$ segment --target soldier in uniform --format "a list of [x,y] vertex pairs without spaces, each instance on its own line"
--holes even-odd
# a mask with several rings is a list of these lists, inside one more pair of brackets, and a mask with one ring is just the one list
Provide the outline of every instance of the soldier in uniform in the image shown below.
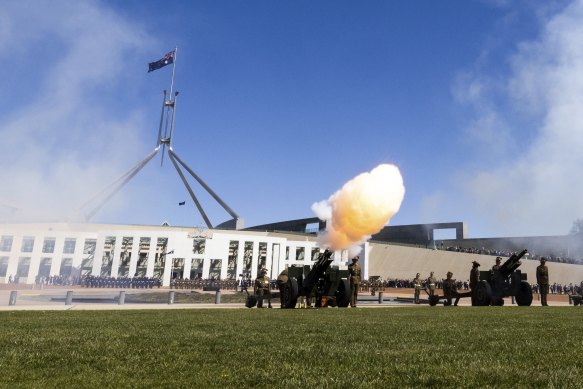
[[266,296],[268,301],[268,308],[272,308],[271,302],[270,281],[269,277],[267,275],[267,269],[261,269],[260,276],[256,279],[255,284],[254,292],[258,299],[257,304],[257,308],[263,308],[263,297]]
[[427,288],[429,296],[433,296],[435,293],[436,285],[436,281],[434,277],[434,272],[430,272],[430,275],[427,280]]
[[359,286],[361,282],[361,269],[359,263],[358,265],[359,256],[355,256],[352,260],[352,264],[348,266],[349,273],[349,277],[351,292],[351,302],[350,300],[351,307],[356,307],[357,302],[358,290]]
[[445,300],[444,305],[448,306],[452,306],[452,297],[457,297],[453,306],[457,306],[459,301],[460,297],[457,291],[456,279],[452,279],[453,273],[448,271],[446,280],[444,280],[443,284],[443,288],[444,296]]
[[470,277],[469,286],[473,291],[480,280],[480,273],[479,269],[478,269],[480,265],[477,261],[473,261],[472,263],[473,265],[470,273]]
[[492,268],[493,273],[494,271],[498,271],[500,269],[501,265],[501,257],[497,257],[496,259],[496,263]]
[[422,285],[421,284],[420,273],[417,273],[416,276],[413,281],[414,287],[414,302],[415,304],[419,304],[420,302],[420,293]]
[[280,299],[282,309],[284,306],[284,290],[289,278],[287,269],[286,267],[279,275],[277,279],[277,283],[280,294]]
[[541,299],[541,306],[548,306],[547,301],[547,297],[549,290],[549,284],[548,269],[546,265],[546,257],[541,257],[540,261],[540,265],[537,267],[536,272],[537,282],[539,286],[540,293]]

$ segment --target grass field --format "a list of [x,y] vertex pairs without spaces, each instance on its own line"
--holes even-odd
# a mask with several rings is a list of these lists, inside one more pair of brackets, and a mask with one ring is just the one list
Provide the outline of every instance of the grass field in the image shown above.
[[225,309],[114,311],[13,311],[0,313],[0,387],[100,387],[239,388],[252,387],[318,388],[417,387],[583,387],[583,309],[572,307],[455,307],[376,308],[291,310]]

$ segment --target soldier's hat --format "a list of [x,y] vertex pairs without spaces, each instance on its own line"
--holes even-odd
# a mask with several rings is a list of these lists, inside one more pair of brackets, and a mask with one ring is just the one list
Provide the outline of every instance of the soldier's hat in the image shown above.
[[480,265],[477,261],[473,261],[472,264],[476,266],[480,266]]
[[546,260],[546,257],[541,257],[540,260],[540,262],[546,262],[547,258]]
[[359,260],[359,256],[358,255],[356,256],[351,260],[354,261],[358,261]]

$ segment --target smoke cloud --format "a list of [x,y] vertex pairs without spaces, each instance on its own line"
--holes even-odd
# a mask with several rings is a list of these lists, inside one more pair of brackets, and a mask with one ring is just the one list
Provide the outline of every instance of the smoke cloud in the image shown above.
[[399,209],[404,198],[405,190],[402,177],[397,167],[389,164],[381,164],[369,172],[362,173],[348,182],[328,199],[312,204],[312,210],[320,219],[327,222],[327,230],[319,236],[321,244],[334,250],[353,248],[370,238],[371,235],[381,230]]
[[[5,65],[8,76],[3,82],[3,92],[0,96],[0,136],[3,145],[0,155],[0,180],[2,187],[0,194],[0,221],[29,221],[66,220],[71,211],[134,164],[146,149],[140,136],[145,126],[143,112],[120,102],[130,97],[137,83],[132,72],[138,65],[135,61],[146,56],[134,54],[144,51],[153,41],[140,26],[122,18],[97,1],[73,2],[56,0],[44,3],[14,2],[4,3],[0,9],[0,59]],[[134,88],[126,88],[125,82],[132,84]]]
[[[475,111],[473,124],[469,126],[467,134],[476,148],[475,156],[485,163],[457,177],[458,182],[463,182],[475,216],[495,229],[498,236],[555,235],[568,233],[574,220],[583,217],[583,182],[580,178],[580,170],[583,165],[583,70],[583,1],[576,0],[559,9],[555,8],[546,13],[540,12],[540,30],[535,38],[519,42],[506,58],[509,68],[502,74],[495,74],[486,66],[477,64],[476,68],[463,75],[454,91],[458,100]],[[456,200],[443,198],[452,204]]]

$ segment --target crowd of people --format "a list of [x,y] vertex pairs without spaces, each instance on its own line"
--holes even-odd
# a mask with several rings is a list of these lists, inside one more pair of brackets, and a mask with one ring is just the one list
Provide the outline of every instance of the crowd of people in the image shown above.
[[[415,286],[415,279],[404,279],[394,278],[396,279],[378,280],[363,280],[360,286],[360,291],[364,292],[383,291],[398,288],[408,288],[413,289]],[[549,293],[559,295],[569,295],[578,293],[581,294],[581,286],[572,283],[565,285],[558,283],[549,284]],[[469,280],[462,281],[456,280],[456,285],[458,290],[470,290],[470,285]],[[440,279],[436,279],[435,285],[437,289],[443,289],[443,284],[444,280]],[[539,285],[535,283],[531,284],[533,293],[539,293]],[[427,280],[421,280],[422,289],[427,289]]]
[[[437,249],[458,252],[474,254],[498,256],[503,257],[509,257],[514,253],[509,250],[491,249],[470,247],[452,246],[448,246],[444,247],[443,244],[434,246]],[[559,255],[553,254],[540,254],[532,252],[528,252],[528,260],[540,260],[540,258],[545,257],[547,261],[552,262],[583,265],[583,258],[575,258],[560,254]]]

